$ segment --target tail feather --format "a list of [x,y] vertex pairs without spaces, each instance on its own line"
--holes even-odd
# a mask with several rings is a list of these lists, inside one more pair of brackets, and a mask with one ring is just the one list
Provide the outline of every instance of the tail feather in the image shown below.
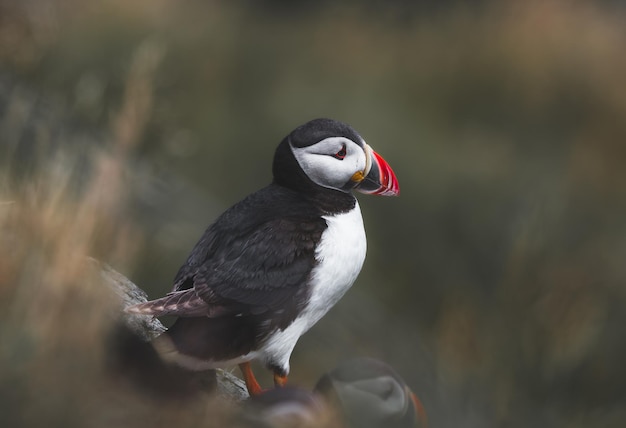
[[189,289],[183,291],[173,292],[159,299],[133,305],[126,308],[124,312],[142,315],[150,315],[156,317],[168,315],[191,317],[192,316],[206,316],[210,310],[208,304],[197,295],[193,289]]

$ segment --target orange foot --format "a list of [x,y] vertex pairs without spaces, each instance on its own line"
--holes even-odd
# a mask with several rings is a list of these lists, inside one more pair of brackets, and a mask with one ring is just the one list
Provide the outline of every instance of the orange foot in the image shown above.
[[[262,394],[265,390],[260,387],[260,385],[256,379],[249,362],[245,362],[240,364],[239,365],[241,371],[246,385],[246,387],[250,396]],[[287,382],[287,375],[282,375],[274,372],[274,383],[275,387],[284,387]]]
[[246,362],[239,364],[240,369],[242,372],[247,389],[250,396],[262,394],[263,390],[256,379],[249,362]]
[[274,377],[273,375],[274,383],[275,387],[283,387],[286,385],[287,381],[287,375],[282,375],[275,372],[274,373]]

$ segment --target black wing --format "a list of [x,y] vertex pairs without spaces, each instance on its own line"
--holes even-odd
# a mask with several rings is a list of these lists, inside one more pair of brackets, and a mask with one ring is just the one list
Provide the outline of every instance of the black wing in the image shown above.
[[278,186],[272,185],[251,195],[222,214],[214,224],[208,228],[175,278],[173,292],[162,299],[170,299],[179,309],[168,313],[180,316],[197,316],[201,314],[213,317],[231,314],[257,314],[269,311],[276,312],[297,310],[308,297],[307,279],[315,263],[315,248],[327,226],[319,211],[313,205],[296,193]]

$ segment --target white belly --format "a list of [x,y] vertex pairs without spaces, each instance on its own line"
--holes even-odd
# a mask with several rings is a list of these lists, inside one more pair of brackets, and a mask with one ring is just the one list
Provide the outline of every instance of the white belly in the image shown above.
[[312,284],[311,299],[302,316],[307,318],[310,322],[307,329],[320,319],[345,293],[351,286],[357,277],[363,265],[366,253],[366,237],[359,205],[357,203],[354,209],[347,213],[325,218],[329,227],[324,233],[316,251],[316,257],[319,265],[312,271]]
[[313,270],[311,276],[311,294],[310,301],[295,321],[286,329],[277,333],[266,343],[261,352],[265,355],[265,359],[284,365],[288,371],[290,355],[299,337],[309,329],[333,307],[351,286],[357,277],[362,267],[366,253],[366,238],[360,208],[357,201],[354,209],[347,213],[324,217],[328,227],[324,232],[316,250],[316,257],[318,264]]

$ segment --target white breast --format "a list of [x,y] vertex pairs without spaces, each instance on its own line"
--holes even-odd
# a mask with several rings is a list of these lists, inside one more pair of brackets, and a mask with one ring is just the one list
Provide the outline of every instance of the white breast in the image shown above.
[[357,203],[354,209],[347,213],[334,216],[324,216],[328,226],[316,250],[316,258],[319,264],[312,272],[312,283],[311,299],[302,316],[308,316],[311,322],[310,327],[322,317],[346,292],[356,279],[362,267],[366,253],[366,238],[359,205]]
[[327,228],[323,234],[316,250],[316,257],[318,264],[311,273],[311,289],[310,301],[295,321],[283,331],[277,333],[266,343],[261,352],[265,356],[264,360],[280,364],[289,371],[289,357],[299,337],[314,325],[345,293],[351,286],[357,277],[362,267],[366,253],[366,238],[360,208],[357,201],[354,209],[347,213],[331,216],[323,216],[327,223]]

